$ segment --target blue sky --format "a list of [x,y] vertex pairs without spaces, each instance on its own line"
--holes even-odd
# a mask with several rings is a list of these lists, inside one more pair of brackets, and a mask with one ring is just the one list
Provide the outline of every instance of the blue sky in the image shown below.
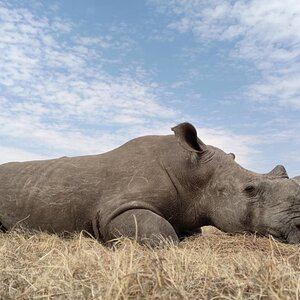
[[171,127],[183,121],[189,121],[197,127],[200,137],[205,143],[217,146],[228,152],[234,152],[239,163],[253,171],[266,172],[278,164],[284,164],[291,176],[300,174],[300,7],[299,0],[241,1],[163,0],[100,0],[28,1],[0,0],[0,162],[14,161],[100,153],[114,148],[134,137],[147,134],[169,134]]

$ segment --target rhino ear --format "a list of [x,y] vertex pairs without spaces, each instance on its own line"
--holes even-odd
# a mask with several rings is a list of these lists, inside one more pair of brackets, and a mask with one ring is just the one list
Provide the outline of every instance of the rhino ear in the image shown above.
[[192,124],[186,122],[178,125],[172,128],[181,146],[187,150],[195,152],[201,152],[205,149],[205,145],[197,136],[197,132],[195,128]]
[[285,168],[281,165],[277,165],[275,168],[268,173],[266,174],[269,176],[283,178],[289,178],[289,177]]

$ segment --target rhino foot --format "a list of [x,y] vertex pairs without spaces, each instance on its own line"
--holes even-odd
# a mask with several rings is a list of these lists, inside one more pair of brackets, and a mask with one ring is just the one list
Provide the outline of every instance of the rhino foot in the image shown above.
[[133,239],[142,244],[145,244],[154,247],[161,245],[165,241],[169,241],[176,244],[180,241],[173,227],[167,220],[151,211],[146,209],[132,209],[128,210],[114,218],[107,226],[105,236],[103,237],[105,242],[124,236]]

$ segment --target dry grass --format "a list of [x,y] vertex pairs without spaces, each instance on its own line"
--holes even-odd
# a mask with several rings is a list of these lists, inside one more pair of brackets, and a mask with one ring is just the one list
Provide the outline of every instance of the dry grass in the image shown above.
[[53,235],[15,231],[7,234],[0,234],[0,299],[7,299],[298,299],[300,287],[300,248],[275,242],[271,239],[249,236],[229,236],[208,228],[202,236],[187,239],[177,247],[169,245],[162,249],[149,249],[125,239],[119,242],[115,249],[105,247],[96,241],[80,234],[66,240]]

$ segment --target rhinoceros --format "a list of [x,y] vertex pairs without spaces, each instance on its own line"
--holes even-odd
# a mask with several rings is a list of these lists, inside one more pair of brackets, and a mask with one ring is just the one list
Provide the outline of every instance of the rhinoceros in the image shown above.
[[7,163],[0,166],[0,221],[4,230],[8,230],[19,224],[34,229],[57,233],[80,231],[86,231],[103,243],[122,236],[133,238],[142,243],[157,244],[161,237],[177,242],[181,236],[199,231],[202,226],[212,225],[225,232],[231,233],[256,232],[262,235],[271,235],[282,242],[295,243],[300,242],[300,189],[297,183],[289,179],[283,166],[278,166],[267,174],[258,174],[245,169],[235,162],[233,154],[205,144],[198,138],[196,129],[192,124],[185,122],[172,128],[174,134],[162,136],[146,136],[133,139],[120,147],[104,154],[74,157],[64,157],[52,160]]
[[296,177],[291,178],[298,183],[300,184],[300,176],[296,176]]

